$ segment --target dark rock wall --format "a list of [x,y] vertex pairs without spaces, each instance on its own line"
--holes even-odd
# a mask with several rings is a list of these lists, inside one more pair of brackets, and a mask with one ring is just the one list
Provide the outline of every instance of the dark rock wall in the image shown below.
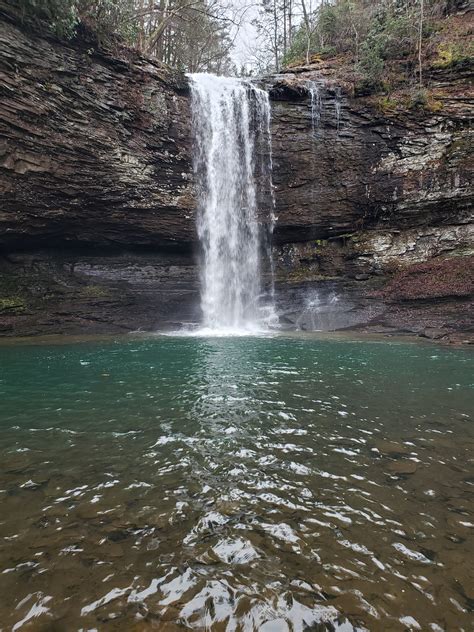
[[10,22],[2,21],[0,25],[0,69],[1,89],[0,126],[0,187],[2,194],[0,213],[0,246],[10,249],[41,244],[51,246],[74,242],[91,245],[155,245],[194,241],[194,207],[190,175],[190,115],[186,84],[183,77],[134,56],[120,60],[97,50],[82,42],[65,45],[27,33]]
[[285,80],[280,80],[280,90],[275,90],[273,117],[274,177],[276,192],[278,221],[276,233],[285,243],[292,234],[295,241],[307,241],[308,237],[319,239],[366,230],[406,230],[419,227],[467,224],[472,218],[472,188],[473,162],[468,147],[472,146],[472,100],[466,92],[459,93],[454,83],[437,97],[438,112],[403,108],[382,114],[371,99],[342,97],[339,124],[336,113],[334,89],[322,89],[322,111],[319,127],[313,135],[311,116],[311,103],[303,91],[301,100],[295,97],[295,86],[306,86],[303,74],[287,80],[293,91],[285,90]]
[[187,82],[183,76],[125,51],[119,56],[106,53],[83,39],[66,44],[33,34],[12,21],[0,2],[0,176],[0,335],[76,332],[106,332],[172,326],[172,318],[196,319],[198,281],[193,252],[195,237],[195,206],[192,177],[190,113]]
[[[81,40],[66,44],[27,32],[5,14],[0,0],[0,72],[1,85],[0,122],[0,334],[18,334],[153,329],[199,318],[195,223],[195,197],[191,160],[192,143],[189,92],[185,77],[130,53],[108,54]],[[447,321],[439,297],[425,308],[425,322],[418,307],[389,303],[380,291],[396,269],[436,257],[463,256],[473,251],[472,216],[471,102],[468,89],[468,69],[432,77],[437,92],[434,108],[415,109],[402,106],[383,112],[371,98],[353,98],[341,92],[339,121],[336,110],[336,87],[327,82],[322,90],[322,112],[319,126],[314,134],[307,80],[316,78],[313,72],[271,79],[274,181],[276,198],[275,255],[279,303],[285,324],[313,327],[315,296],[318,292],[340,311],[326,328],[367,325],[397,328],[397,317],[406,324],[416,312],[417,330],[431,324],[453,328],[453,304]],[[468,308],[468,297],[457,297],[455,310]],[[262,208],[262,223],[269,211]]]
[[[471,73],[468,68],[433,71],[428,103],[418,107],[392,100],[388,109],[382,109],[384,102],[375,98],[351,98],[327,82],[321,89],[322,105],[319,126],[315,131],[307,85],[318,76],[311,72],[278,77],[271,89],[274,100],[273,119],[274,181],[276,188],[277,212],[275,259],[283,320],[304,328],[320,327],[331,328],[368,326],[379,331],[400,330],[420,333],[435,328],[447,334],[459,330],[463,336],[473,327],[472,286],[466,283],[461,296],[450,296],[449,261],[443,268],[445,294],[414,300],[388,300],[381,290],[393,274],[434,258],[447,259],[462,257],[462,265],[474,272],[469,254],[474,254],[472,141],[473,94],[470,85]],[[340,100],[340,117],[336,110],[336,97]]]
[[67,248],[62,250],[50,249],[10,253],[0,258],[0,335],[25,335],[69,333],[114,333],[138,330],[177,329],[183,322],[196,321],[199,317],[199,306],[197,269],[188,255],[151,249],[134,252],[105,252]]

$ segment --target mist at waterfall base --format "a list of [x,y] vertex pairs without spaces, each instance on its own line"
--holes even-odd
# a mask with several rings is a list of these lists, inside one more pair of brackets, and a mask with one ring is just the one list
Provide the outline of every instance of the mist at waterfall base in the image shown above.
[[[198,188],[198,207],[197,230],[201,248],[200,270],[202,325],[195,333],[213,335],[245,335],[265,332],[277,323],[273,303],[273,280],[265,292],[262,282],[262,257],[271,258],[269,237],[273,227],[271,168],[270,105],[268,93],[246,81],[207,74],[190,74],[193,131],[195,136],[194,165]],[[270,198],[270,210],[264,222],[259,219],[258,206],[264,191]],[[257,178],[261,187],[257,191]]]

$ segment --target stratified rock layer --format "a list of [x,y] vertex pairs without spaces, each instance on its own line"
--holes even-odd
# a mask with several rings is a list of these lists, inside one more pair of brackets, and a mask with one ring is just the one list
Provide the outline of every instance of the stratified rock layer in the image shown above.
[[20,29],[9,21],[0,23],[0,50],[2,89],[2,102],[0,110],[0,185],[2,192],[2,205],[0,211],[0,245],[10,249],[28,246],[73,244],[138,246],[190,242],[194,240],[194,206],[190,176],[190,115],[186,83],[182,76],[130,54],[130,59],[117,59],[80,41],[67,45],[35,36]]
[[[403,108],[382,114],[373,99],[337,97],[333,88],[321,87],[321,113],[318,127],[314,128],[311,115],[311,106],[305,87],[312,73],[301,73],[297,77],[283,78],[273,87],[275,102],[273,114],[274,180],[277,188],[278,236],[285,242],[291,236],[297,241],[326,238],[340,234],[371,230],[386,231],[465,224],[472,220],[472,161],[468,148],[472,143],[472,101],[459,85],[440,86],[437,93],[437,112]],[[335,106],[338,102],[340,107],[340,116]]]
[[[472,92],[469,88],[469,71],[462,68],[448,72],[437,70],[431,76],[430,101],[422,108],[400,104],[385,112],[380,109],[381,100],[374,98],[351,98],[310,71],[281,76],[271,85],[274,98],[273,139],[278,224],[276,230],[277,279],[281,287],[292,287],[291,299],[282,299],[280,310],[285,313],[284,320],[303,328],[367,327],[379,331],[410,331],[424,335],[425,330],[437,328],[446,336],[457,332],[464,340],[472,335],[472,287],[465,284],[455,298],[449,287],[457,282],[455,271],[464,267],[468,276],[474,251],[474,227],[472,222],[473,178],[473,160],[468,147],[472,145]],[[429,268],[430,286],[439,288],[436,294],[396,298],[392,293],[382,291],[388,279],[400,269],[406,269],[406,282],[416,274],[416,264],[430,260],[440,261],[441,266]],[[312,80],[320,84],[321,110],[315,126],[308,89]],[[443,283],[437,283],[438,270],[443,270]]]

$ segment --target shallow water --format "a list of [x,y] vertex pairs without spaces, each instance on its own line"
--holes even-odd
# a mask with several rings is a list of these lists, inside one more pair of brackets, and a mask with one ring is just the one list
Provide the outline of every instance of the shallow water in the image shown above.
[[471,630],[474,598],[472,517],[473,499],[472,352],[425,345],[299,337],[209,339],[160,337],[95,341],[78,344],[0,347],[1,456],[0,493],[0,629],[9,630],[262,630],[266,632],[309,630]]

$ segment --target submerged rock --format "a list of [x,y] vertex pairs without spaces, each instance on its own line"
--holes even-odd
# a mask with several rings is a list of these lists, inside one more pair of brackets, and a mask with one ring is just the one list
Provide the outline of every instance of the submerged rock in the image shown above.
[[404,459],[400,460],[394,461],[388,464],[387,468],[390,473],[401,475],[408,475],[416,473],[417,468],[417,464],[413,461]]
[[385,456],[396,457],[394,458],[406,456],[411,453],[412,449],[409,447],[400,443],[393,441],[382,440],[375,442],[374,447],[375,445],[376,450]]

